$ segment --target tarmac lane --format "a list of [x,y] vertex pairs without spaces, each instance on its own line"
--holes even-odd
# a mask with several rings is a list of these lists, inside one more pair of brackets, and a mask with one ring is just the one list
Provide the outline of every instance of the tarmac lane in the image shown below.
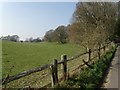
[[116,52],[114,57],[111,63],[111,64],[107,77],[105,85],[104,83],[104,88],[106,88],[112,90],[120,90],[120,45],[119,45]]

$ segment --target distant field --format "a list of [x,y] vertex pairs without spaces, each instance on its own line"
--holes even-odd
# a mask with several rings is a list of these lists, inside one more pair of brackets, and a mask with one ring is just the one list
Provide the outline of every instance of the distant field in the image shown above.
[[[52,62],[54,58],[59,59],[60,59],[61,54],[67,54],[69,58],[70,57],[74,56],[84,51],[84,49],[83,48],[73,44],[66,44],[50,43],[43,42],[41,43],[27,43],[13,42],[3,41],[2,44],[2,75],[4,78],[7,74],[8,72],[10,75],[14,75],[26,70],[37,67],[38,66],[39,66],[50,63]],[[10,69],[11,68],[13,67],[13,69],[11,69],[12,70],[10,74]]]

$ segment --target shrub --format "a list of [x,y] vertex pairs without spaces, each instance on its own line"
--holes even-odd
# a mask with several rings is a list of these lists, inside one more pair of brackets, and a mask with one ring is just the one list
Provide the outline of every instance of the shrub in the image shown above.
[[89,88],[89,89],[93,89],[98,87],[101,81],[102,80],[106,70],[108,67],[114,55],[116,48],[117,47],[113,47],[111,51],[106,53],[106,55],[102,56],[102,58],[96,61],[96,62],[93,66],[92,64],[93,69],[91,69],[88,67],[80,71],[79,75],[76,77],[78,77],[77,80],[75,76],[71,78],[70,77],[66,83],[66,86],[67,84],[69,88],[70,87],[75,86],[73,85],[79,86],[84,89]]

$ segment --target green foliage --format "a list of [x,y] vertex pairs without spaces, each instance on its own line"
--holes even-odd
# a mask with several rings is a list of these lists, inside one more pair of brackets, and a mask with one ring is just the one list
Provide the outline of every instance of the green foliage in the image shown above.
[[66,26],[60,25],[62,26],[58,26],[55,30],[51,30],[47,31],[44,37],[44,40],[50,42],[57,42],[62,44],[67,43],[68,39],[67,41],[68,37],[68,27]]
[[66,83],[67,84],[66,87],[67,85],[71,87],[74,86],[79,87],[85,89],[89,89],[93,90],[94,88],[98,88],[100,84],[104,74],[107,68],[108,68],[113,56],[114,56],[115,50],[116,50],[116,46],[114,47],[113,47],[111,51],[107,52],[106,55],[104,55],[101,59],[97,60],[95,64],[90,66],[93,66],[93,69],[88,68],[88,67],[85,69],[80,71],[80,74],[79,72],[78,76],[70,78]]

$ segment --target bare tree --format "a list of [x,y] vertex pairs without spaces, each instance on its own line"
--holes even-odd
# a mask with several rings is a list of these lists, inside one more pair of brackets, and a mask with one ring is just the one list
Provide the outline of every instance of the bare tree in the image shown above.
[[70,31],[69,33],[70,39],[73,43],[74,40],[74,42],[79,44],[83,46],[87,49],[93,48],[99,46],[99,47],[112,37],[112,35],[113,35],[116,23],[117,13],[116,15],[117,9],[117,5],[115,3],[101,2],[78,2],[76,6],[76,9],[73,15],[72,22],[70,27]]

